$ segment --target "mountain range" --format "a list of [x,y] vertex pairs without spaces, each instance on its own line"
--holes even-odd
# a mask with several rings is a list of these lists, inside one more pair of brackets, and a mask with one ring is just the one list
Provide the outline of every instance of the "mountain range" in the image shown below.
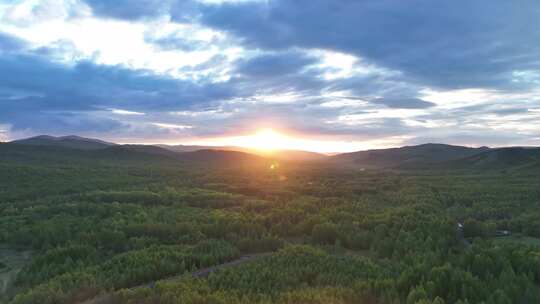
[[[540,168],[540,148],[532,147],[518,147],[494,148],[482,147],[478,148],[432,143],[413,146],[406,146],[398,148],[378,149],[339,154],[330,156],[306,151],[287,150],[268,152],[263,152],[252,149],[237,147],[224,147],[169,145],[122,145],[104,141],[76,136],[69,136],[57,137],[44,135],[0,144],[0,160],[29,157],[39,158],[41,154],[51,153],[51,155],[67,150],[77,155],[92,158],[136,159],[161,160],[179,160],[189,162],[216,163],[229,163],[254,162],[262,160],[301,161],[316,163],[322,163],[356,169],[399,169],[403,170],[418,169],[461,170],[473,169],[486,170],[534,170]],[[37,145],[42,148],[36,150]]]

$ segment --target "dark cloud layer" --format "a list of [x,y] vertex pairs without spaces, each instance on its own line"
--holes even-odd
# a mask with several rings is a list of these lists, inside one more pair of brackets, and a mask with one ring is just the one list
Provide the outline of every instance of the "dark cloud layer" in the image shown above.
[[303,68],[311,64],[315,64],[318,60],[316,58],[305,55],[303,53],[291,52],[283,53],[263,55],[252,58],[248,60],[242,60],[238,62],[237,69],[238,72],[248,77],[282,77],[287,75],[299,73]]
[[537,1],[527,0],[516,2],[500,0],[465,1],[467,0],[437,2],[426,0],[400,1],[390,0],[373,1],[339,0],[300,0],[296,1],[275,0],[266,2],[251,2],[231,3],[204,7],[202,15],[202,22],[217,29],[226,31],[242,39],[246,46],[269,49],[285,49],[293,47],[329,49],[353,54],[370,60],[381,66],[402,71],[414,79],[423,83],[453,88],[481,86],[494,87],[516,85],[511,82],[513,70],[540,69],[540,11]]
[[200,4],[194,0],[116,0],[112,1],[108,0],[84,0],[85,3],[89,5],[95,15],[132,21],[145,18],[153,18],[168,15],[178,22],[189,22],[197,15]]
[[[414,82],[448,88],[483,87],[523,87],[531,84],[526,81],[515,82],[513,71],[540,70],[540,9],[536,0],[525,0],[517,2],[501,0],[469,1],[465,0],[438,2],[427,0],[399,1],[393,0],[370,1],[344,0],[283,0],[232,2],[217,4],[203,4],[188,0],[177,1],[173,0],[163,1],[148,0],[132,1],[117,1],[85,0],[98,15],[127,19],[148,18],[167,15],[180,22],[195,20],[221,31],[227,32],[240,39],[246,47],[272,50],[289,49],[293,47],[326,49],[349,53],[370,60],[378,65],[403,72]],[[170,46],[171,41],[164,41]]]
[[312,56],[296,51],[285,51],[281,52],[263,54],[247,59],[241,59],[235,62],[233,71],[234,77],[230,83],[241,89],[244,97],[249,97],[258,94],[278,94],[293,93],[297,95],[312,96],[316,96],[320,95],[322,90],[332,84],[320,78],[323,71],[311,67],[320,60]]
[[108,0],[84,0],[93,10],[94,14],[108,17],[131,20],[146,17],[157,17],[168,13],[170,6],[170,1],[156,0],[139,0],[135,1],[129,0],[116,0],[112,1]]
[[157,109],[161,111],[184,109],[216,100],[225,99],[234,96],[233,88],[224,85],[199,82],[184,81],[154,74],[149,71],[141,70],[133,70],[118,66],[97,65],[91,62],[82,61],[72,66],[51,62],[39,56],[33,55],[0,56],[0,64],[2,71],[0,78],[3,87],[14,89],[24,92],[33,92],[24,102],[11,105],[5,100],[0,100],[4,106],[13,107],[20,107],[22,103],[26,107],[38,110],[93,110],[102,106],[117,107],[128,106],[134,109],[143,111]]
[[7,52],[20,51],[26,47],[26,43],[22,40],[7,34],[0,32],[0,53]]

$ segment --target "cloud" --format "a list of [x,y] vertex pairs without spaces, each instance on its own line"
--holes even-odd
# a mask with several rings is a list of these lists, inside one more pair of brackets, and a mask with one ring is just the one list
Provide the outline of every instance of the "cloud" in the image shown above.
[[139,0],[135,1],[131,0],[117,0],[113,1],[105,0],[84,0],[91,7],[94,14],[100,16],[122,19],[133,20],[143,18],[147,18],[158,17],[169,12],[171,1],[167,0]]
[[3,12],[0,11],[0,20],[7,21],[12,24],[24,27],[30,25],[54,20],[58,21],[78,17],[88,16],[90,12],[86,6],[78,0],[42,0],[38,1],[30,0],[20,0],[18,1],[12,1],[13,3],[7,6]]
[[199,2],[195,0],[117,0],[113,1],[105,0],[83,0],[92,10],[94,15],[102,17],[112,18],[133,21],[144,19],[153,19],[166,16],[169,16],[177,22],[186,23],[192,21],[194,17],[198,14]]
[[300,52],[288,52],[284,53],[275,53],[262,55],[251,58],[247,60],[240,60],[237,64],[236,71],[247,77],[282,77],[287,75],[299,73],[304,68],[317,62],[317,59]]
[[180,51],[185,52],[206,51],[212,48],[226,49],[231,46],[231,42],[227,40],[225,35],[205,27],[198,26],[197,24],[185,24],[169,23],[165,21],[159,21],[154,23],[144,34],[144,41],[163,51]]
[[241,39],[246,47],[268,49],[288,49],[292,47],[325,49],[348,53],[364,58],[380,66],[403,72],[415,81],[445,88],[514,86],[512,72],[540,67],[540,34],[538,30],[540,15],[536,1],[532,0],[521,1],[519,6],[507,1],[468,1],[464,0],[438,3],[427,0],[402,1],[388,0],[377,1],[319,0],[301,0],[297,1],[276,0],[263,2],[227,3],[202,7],[201,22],[207,25],[231,34]]
[[382,104],[390,108],[413,109],[423,109],[432,107],[437,104],[430,102],[417,98],[404,98],[388,97],[386,98],[378,98],[371,101],[377,104]]
[[3,87],[39,93],[39,96],[29,96],[24,103],[11,103],[6,100],[0,100],[3,107],[22,107],[41,110],[90,110],[102,107],[119,108],[128,108],[136,110],[151,110],[157,107],[162,110],[171,109],[183,109],[225,98],[229,98],[234,95],[232,89],[222,84],[215,84],[204,81],[200,82],[184,81],[161,75],[157,75],[145,70],[133,70],[118,66],[97,65],[86,61],[79,62],[72,66],[51,62],[35,55],[0,56],[0,64],[3,68],[0,74],[0,81]]
[[[5,54],[0,56],[0,123],[12,125],[12,131],[32,130],[36,133],[49,133],[56,134],[60,132],[83,133],[89,130],[106,133],[116,129],[125,128],[127,121],[121,117],[141,117],[143,113],[187,110],[207,107],[224,99],[235,97],[234,88],[222,83],[214,83],[205,80],[199,81],[181,80],[165,75],[158,75],[146,70],[134,70],[119,66],[100,65],[87,61],[80,61],[71,65],[50,61],[39,53],[26,52],[19,54]],[[103,109],[114,109],[110,113],[117,117],[103,115]]]
[[36,111],[32,112],[16,111],[11,111],[7,113],[9,117],[0,115],[0,121],[8,121],[11,127],[8,133],[41,134],[63,135],[72,134],[103,134],[124,128],[127,126],[124,122],[110,118],[97,116],[90,112],[51,111]]
[[235,85],[242,94],[238,97],[253,101],[260,100],[262,96],[266,96],[268,101],[272,101],[272,98],[277,97],[275,100],[284,100],[280,98],[286,95],[290,96],[297,96],[298,102],[302,102],[302,99],[310,98],[321,95],[321,91],[333,85],[322,77],[325,70],[317,68],[316,64],[320,62],[320,59],[305,52],[288,50],[281,52],[260,53],[254,56],[244,59],[240,59],[234,62],[231,72],[233,76],[230,83]]
[[156,38],[146,38],[146,41],[158,46],[162,50],[168,50],[166,51],[175,50],[180,50],[186,52],[191,52],[208,48],[209,44],[208,42],[200,40],[193,40],[187,39],[183,37],[179,37],[172,35],[169,36]]
[[138,116],[145,115],[145,113],[133,111],[131,111],[120,109],[108,109],[114,114],[121,115],[125,115]]
[[530,109],[517,107],[518,108],[505,108],[493,110],[492,112],[498,115],[503,116],[518,114],[521,114],[528,113]]
[[184,130],[193,128],[192,126],[186,125],[182,125],[163,123],[153,123],[151,124],[160,128],[174,130]]
[[0,55],[1,53],[14,52],[21,51],[27,48],[27,44],[23,40],[8,34],[0,32]]

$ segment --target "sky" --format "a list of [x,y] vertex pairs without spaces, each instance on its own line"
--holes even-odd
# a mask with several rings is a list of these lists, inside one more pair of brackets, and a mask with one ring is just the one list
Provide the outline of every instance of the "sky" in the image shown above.
[[540,3],[536,0],[509,1],[505,0],[409,0],[100,0],[0,0],[0,142],[42,134],[87,136],[123,143],[167,143],[171,144],[254,145],[272,140],[284,148],[303,149],[322,152],[341,152],[436,142],[472,146],[491,146],[540,145]]

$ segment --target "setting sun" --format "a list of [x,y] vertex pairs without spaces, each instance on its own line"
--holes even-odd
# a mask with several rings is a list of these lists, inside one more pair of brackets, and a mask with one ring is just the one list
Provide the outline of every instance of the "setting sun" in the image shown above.
[[227,143],[231,145],[236,146],[247,148],[254,149],[267,152],[271,152],[275,151],[280,150],[290,149],[293,144],[295,139],[280,133],[276,131],[271,128],[266,128],[256,131],[254,134],[241,136],[232,137],[227,140]]
[[263,129],[251,136],[246,136],[244,145],[251,148],[268,151],[272,151],[280,149],[284,149],[288,147],[288,141],[289,141],[287,137],[277,132],[272,129],[268,128],[269,129]]

